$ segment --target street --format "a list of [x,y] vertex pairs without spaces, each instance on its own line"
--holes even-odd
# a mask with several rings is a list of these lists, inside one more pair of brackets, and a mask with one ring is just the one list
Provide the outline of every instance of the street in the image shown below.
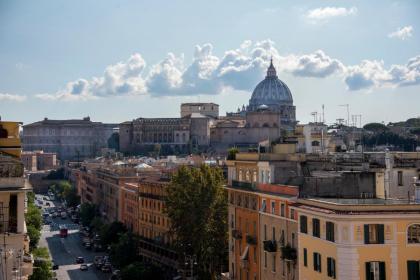
[[[59,217],[52,219],[52,223],[49,225],[44,225],[41,233],[41,237],[39,243],[39,247],[47,247],[50,253],[52,261],[59,266],[59,270],[55,270],[57,280],[75,280],[79,279],[94,280],[102,280],[109,279],[111,275],[101,272],[92,265],[93,261],[95,255],[101,255],[101,253],[97,253],[86,249],[82,246],[81,238],[79,234],[79,225],[72,223],[70,218],[63,219]],[[88,263],[88,270],[84,271],[80,270],[80,264],[76,264],[76,257],[84,257],[86,265]],[[62,239],[59,235],[59,226],[64,224],[68,227],[68,236]],[[44,197],[40,195],[37,195],[37,197]],[[55,207],[52,205],[50,201],[51,207]],[[55,206],[59,206],[56,202]]]

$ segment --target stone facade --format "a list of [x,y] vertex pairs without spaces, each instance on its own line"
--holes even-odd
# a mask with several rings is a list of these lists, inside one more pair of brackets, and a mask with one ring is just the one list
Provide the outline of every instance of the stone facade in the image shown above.
[[194,113],[198,113],[212,118],[218,118],[219,116],[219,105],[214,103],[182,103],[181,106],[181,117],[185,117],[190,115]]
[[208,146],[210,141],[210,118],[201,114],[193,113],[185,117],[179,118],[139,118],[132,121],[120,124],[120,151],[126,153],[140,153],[148,147],[152,147],[157,144],[168,146],[175,150],[186,153],[190,147],[197,146]]
[[34,151],[41,150],[48,153],[57,153],[59,160],[81,160],[85,158],[94,157],[100,154],[101,149],[107,147],[107,141],[113,132],[113,128],[119,125],[108,124],[104,124],[100,122],[92,122],[89,117],[78,120],[50,120],[46,118],[42,121],[33,123],[23,126],[22,138],[23,142],[23,149],[26,151]]
[[57,158],[57,154],[55,153],[45,153],[42,151],[38,151],[34,152],[23,152],[21,156],[21,158],[26,170],[30,171],[49,170],[57,168],[58,164]]

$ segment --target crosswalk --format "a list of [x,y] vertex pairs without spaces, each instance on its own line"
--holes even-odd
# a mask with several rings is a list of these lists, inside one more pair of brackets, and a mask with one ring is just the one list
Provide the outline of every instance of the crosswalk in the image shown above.
[[41,231],[44,232],[48,232],[57,231],[59,230],[59,226],[63,226],[62,225],[66,226],[68,230],[75,230],[79,229],[79,224],[71,223],[59,223],[61,224],[55,223],[54,222],[50,224],[49,227],[45,226],[43,228]]

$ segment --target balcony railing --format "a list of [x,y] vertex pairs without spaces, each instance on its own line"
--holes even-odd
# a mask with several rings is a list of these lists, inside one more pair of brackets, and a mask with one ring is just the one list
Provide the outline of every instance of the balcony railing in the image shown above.
[[232,187],[235,188],[239,188],[243,189],[252,190],[252,191],[257,190],[257,185],[256,183],[248,182],[233,180],[232,181]]
[[281,247],[282,257],[283,259],[291,261],[295,261],[297,258],[297,253],[296,249],[290,246],[291,245],[287,245],[283,247]]
[[257,243],[256,237],[252,235],[248,234],[246,236],[246,242],[251,245],[256,245]]
[[267,240],[263,241],[263,243],[264,251],[271,252],[276,252],[277,250],[277,245],[276,241],[270,240]]
[[241,234],[240,230],[237,229],[233,229],[232,232],[232,237],[236,239],[242,239],[242,232]]

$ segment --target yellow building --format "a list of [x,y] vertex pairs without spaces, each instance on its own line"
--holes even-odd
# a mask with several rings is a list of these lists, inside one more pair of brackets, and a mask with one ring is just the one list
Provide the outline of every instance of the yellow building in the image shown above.
[[358,200],[354,199],[316,198],[318,199],[298,199],[296,206],[290,207],[298,213],[299,232],[298,237],[299,251],[298,255],[300,279],[312,280],[323,279],[343,279],[380,280],[392,279],[399,280],[420,280],[420,203],[397,200],[369,199]]
[[27,279],[32,272],[32,267],[33,259],[29,252],[29,240],[27,233],[24,214],[26,210],[25,208],[26,192],[31,190],[23,176],[23,165],[20,159],[21,147],[19,136],[19,123],[15,122],[4,122],[0,121],[0,241],[0,256],[2,261],[0,263],[0,279],[16,279],[21,275],[21,279]]

